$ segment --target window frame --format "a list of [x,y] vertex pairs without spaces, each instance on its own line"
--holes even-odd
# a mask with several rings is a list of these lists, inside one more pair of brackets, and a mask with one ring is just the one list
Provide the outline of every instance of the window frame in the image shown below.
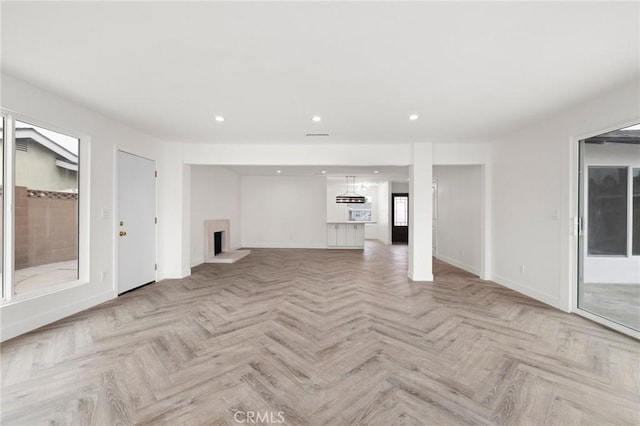
[[629,243],[631,239],[629,213],[629,183],[630,185],[629,174],[633,168],[632,166],[618,165],[587,165],[585,178],[586,188],[586,194],[585,205],[590,214],[594,206],[590,206],[591,200],[591,174],[593,169],[615,169],[624,170],[626,174],[624,185],[625,185],[625,191],[624,198],[625,230],[624,253],[591,253],[592,248],[590,244],[593,244],[590,227],[593,222],[590,217],[586,217],[588,228],[585,241],[586,247],[586,253],[588,257],[629,257],[630,253],[629,248]]
[[[90,262],[89,255],[90,233],[90,194],[88,189],[90,180],[90,158],[91,140],[88,135],[47,123],[32,117],[11,111],[0,109],[0,115],[5,119],[4,132],[3,155],[4,164],[3,171],[3,243],[3,270],[1,283],[3,290],[0,305],[4,306],[43,296],[63,290],[90,283]],[[14,292],[15,274],[15,126],[16,121],[28,123],[38,127],[64,134],[79,139],[78,160],[78,272],[76,280],[61,283],[16,295]]]

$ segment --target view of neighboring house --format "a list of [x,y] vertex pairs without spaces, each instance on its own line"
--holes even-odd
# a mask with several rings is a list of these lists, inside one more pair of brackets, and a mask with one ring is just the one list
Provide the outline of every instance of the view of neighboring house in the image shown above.
[[52,138],[45,136],[44,131],[34,126],[16,128],[16,185],[39,190],[69,192],[77,192],[78,186],[78,157],[77,152],[78,144],[76,139],[75,153]]

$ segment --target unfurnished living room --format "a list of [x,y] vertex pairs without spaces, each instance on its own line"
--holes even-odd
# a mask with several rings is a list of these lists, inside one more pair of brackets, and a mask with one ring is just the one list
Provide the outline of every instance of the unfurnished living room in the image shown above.
[[121,1],[4,1],[0,2],[1,62],[0,237],[0,422],[4,425],[269,425],[640,425],[640,4],[636,1],[343,1]]

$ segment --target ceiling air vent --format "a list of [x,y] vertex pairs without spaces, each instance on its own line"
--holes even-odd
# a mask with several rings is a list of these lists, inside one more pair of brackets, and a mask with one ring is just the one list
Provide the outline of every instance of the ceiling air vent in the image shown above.
[[307,133],[306,136],[309,137],[327,137],[330,135],[327,133]]

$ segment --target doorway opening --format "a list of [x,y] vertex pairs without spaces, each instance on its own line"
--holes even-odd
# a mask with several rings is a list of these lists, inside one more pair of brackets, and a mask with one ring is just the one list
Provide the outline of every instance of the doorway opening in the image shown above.
[[392,193],[392,226],[391,239],[393,244],[408,244],[409,226],[409,193]]
[[640,124],[584,139],[579,142],[579,183],[578,260],[578,278],[577,309],[636,332],[640,332]]

